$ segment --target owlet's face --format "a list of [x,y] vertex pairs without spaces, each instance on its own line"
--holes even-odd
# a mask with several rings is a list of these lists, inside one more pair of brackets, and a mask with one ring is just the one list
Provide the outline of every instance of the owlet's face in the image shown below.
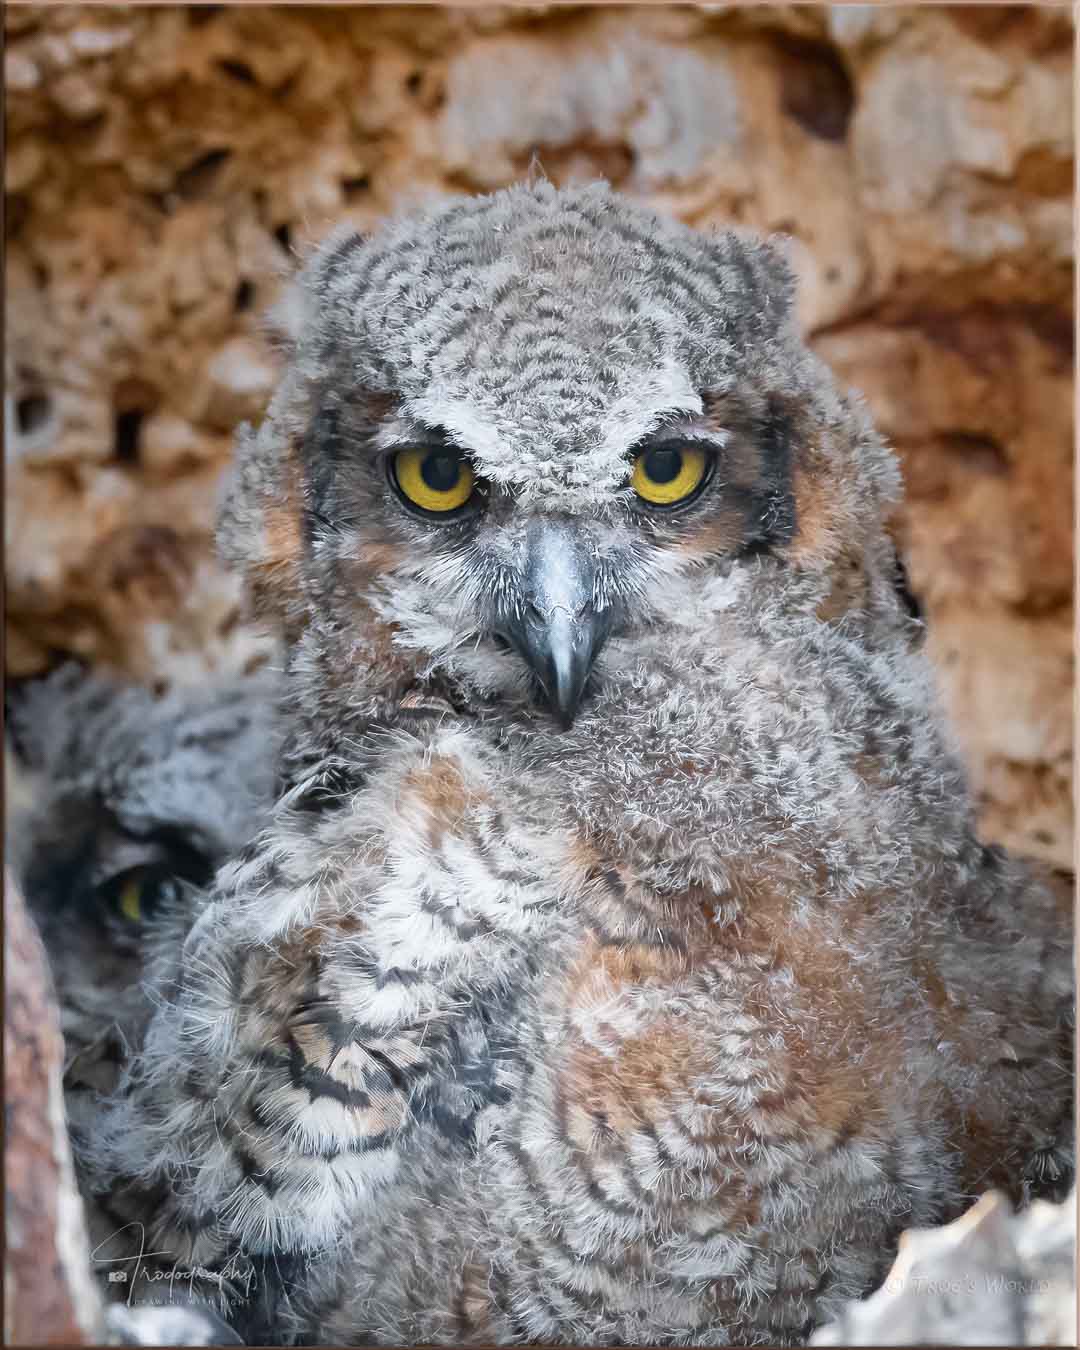
[[[412,520],[398,534],[413,531],[417,550],[441,555],[447,586],[442,592],[441,611],[451,623],[452,651],[471,639],[482,654],[493,685],[515,684],[519,661],[561,725],[570,725],[607,639],[627,638],[638,626],[663,619],[663,584],[720,549],[731,558],[767,541],[766,514],[775,505],[773,537],[783,538],[790,518],[778,471],[785,449],[782,437],[766,419],[745,418],[741,429],[671,409],[657,408],[654,430],[626,445],[622,478],[599,494],[584,490],[555,511],[527,507],[511,485],[501,485],[485,473],[484,456],[455,445],[444,431],[419,427],[406,445],[390,448],[382,463],[394,499]],[[412,617],[402,605],[397,611],[406,629]],[[454,604],[454,596],[470,596],[467,609]],[[472,674],[483,682],[484,669],[474,665]],[[390,502],[384,518],[394,519]]]
[[[438,675],[480,698],[547,708],[565,728],[612,662],[632,661],[635,644],[700,612],[711,583],[768,559],[785,567],[798,557],[801,488],[827,459],[843,411],[829,387],[822,407],[820,372],[790,327],[790,275],[771,248],[731,236],[710,240],[595,189],[561,194],[543,184],[449,206],[390,227],[373,241],[347,236],[325,246],[302,278],[298,339],[289,373],[257,437],[242,450],[240,485],[223,527],[223,542],[293,617],[329,682],[346,683],[349,669],[400,687]],[[808,502],[820,524],[844,511],[843,490]],[[237,544],[236,522],[258,517],[258,546]],[[276,456],[276,478],[267,485],[264,460]]]
[[[790,538],[792,514],[786,485],[787,430],[773,412],[726,400],[699,414],[658,406],[645,435],[627,435],[616,475],[576,487],[560,475],[552,483],[551,500],[527,494],[489,457],[448,428],[396,416],[369,441],[350,441],[351,452],[340,447],[341,423],[325,443],[328,459],[347,464],[329,477],[317,500],[312,546],[327,580],[324,595],[342,626],[354,618],[353,598],[366,602],[392,632],[399,655],[412,654],[418,671],[446,670],[482,694],[542,700],[564,727],[570,724],[586,690],[602,677],[604,646],[663,623],[683,584],[699,581],[701,568],[721,559],[728,563]],[[589,456],[567,454],[563,464],[579,473]]]

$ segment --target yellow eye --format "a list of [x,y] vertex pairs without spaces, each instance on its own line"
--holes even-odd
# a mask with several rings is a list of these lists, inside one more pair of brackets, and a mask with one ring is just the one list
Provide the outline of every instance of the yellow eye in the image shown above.
[[633,489],[642,500],[652,505],[669,506],[688,499],[701,487],[705,477],[708,461],[705,451],[690,445],[679,447],[658,447],[641,452],[635,460],[631,482]]
[[164,903],[176,904],[181,894],[178,878],[168,872],[155,866],[138,866],[113,878],[101,888],[101,899],[110,911],[132,926],[140,926],[151,920]]
[[409,502],[427,512],[438,514],[453,512],[466,504],[472,495],[475,485],[475,475],[469,464],[450,449],[417,447],[400,451],[393,457],[393,476],[399,491]]
[[139,924],[143,921],[142,905],[143,881],[141,875],[135,874],[125,881],[119,893],[117,901],[117,907],[122,916],[133,924]]

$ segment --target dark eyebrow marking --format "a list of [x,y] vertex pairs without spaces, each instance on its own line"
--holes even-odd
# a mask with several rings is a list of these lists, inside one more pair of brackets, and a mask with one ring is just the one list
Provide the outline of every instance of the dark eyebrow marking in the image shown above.
[[461,443],[450,429],[440,425],[424,425],[416,435],[408,437],[388,447],[388,454],[404,448],[417,447],[454,450],[463,455],[469,453],[469,448]]
[[415,436],[408,436],[387,446],[385,453],[394,453],[401,450],[410,448],[443,449],[461,452],[461,447],[453,443],[450,438],[439,429],[430,430],[426,429]]
[[[680,426],[689,422],[696,414],[684,408],[663,410],[658,416],[658,424],[629,447],[629,453],[637,453],[646,448],[654,448],[659,444],[666,444],[679,438]],[[692,439],[696,442],[704,442],[707,438],[695,434]]]

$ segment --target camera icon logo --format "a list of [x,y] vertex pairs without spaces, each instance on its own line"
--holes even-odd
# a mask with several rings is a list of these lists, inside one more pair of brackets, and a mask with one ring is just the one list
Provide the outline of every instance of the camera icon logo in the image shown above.
[[108,1282],[117,1283],[125,1283],[128,1279],[128,1272],[120,1270],[108,1271]]

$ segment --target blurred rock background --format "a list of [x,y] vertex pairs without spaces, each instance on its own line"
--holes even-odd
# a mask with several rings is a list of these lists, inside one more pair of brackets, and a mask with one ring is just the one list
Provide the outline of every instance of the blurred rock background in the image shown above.
[[1064,869],[1072,866],[1072,20],[1069,8],[1023,6],[751,8],[716,6],[361,8],[10,6],[5,9],[7,314],[6,383],[8,676],[33,675],[67,652],[163,684],[262,660],[267,645],[246,627],[240,594],[211,558],[211,524],[234,423],[260,414],[275,375],[260,319],[298,253],[344,216],[362,228],[433,193],[488,190],[515,181],[535,163],[556,183],[599,177],[699,227],[734,223],[793,234],[802,281],[801,322],[843,381],[861,388],[903,461],[910,502],[896,527],[929,622],[931,654],[980,799],[985,835]]

